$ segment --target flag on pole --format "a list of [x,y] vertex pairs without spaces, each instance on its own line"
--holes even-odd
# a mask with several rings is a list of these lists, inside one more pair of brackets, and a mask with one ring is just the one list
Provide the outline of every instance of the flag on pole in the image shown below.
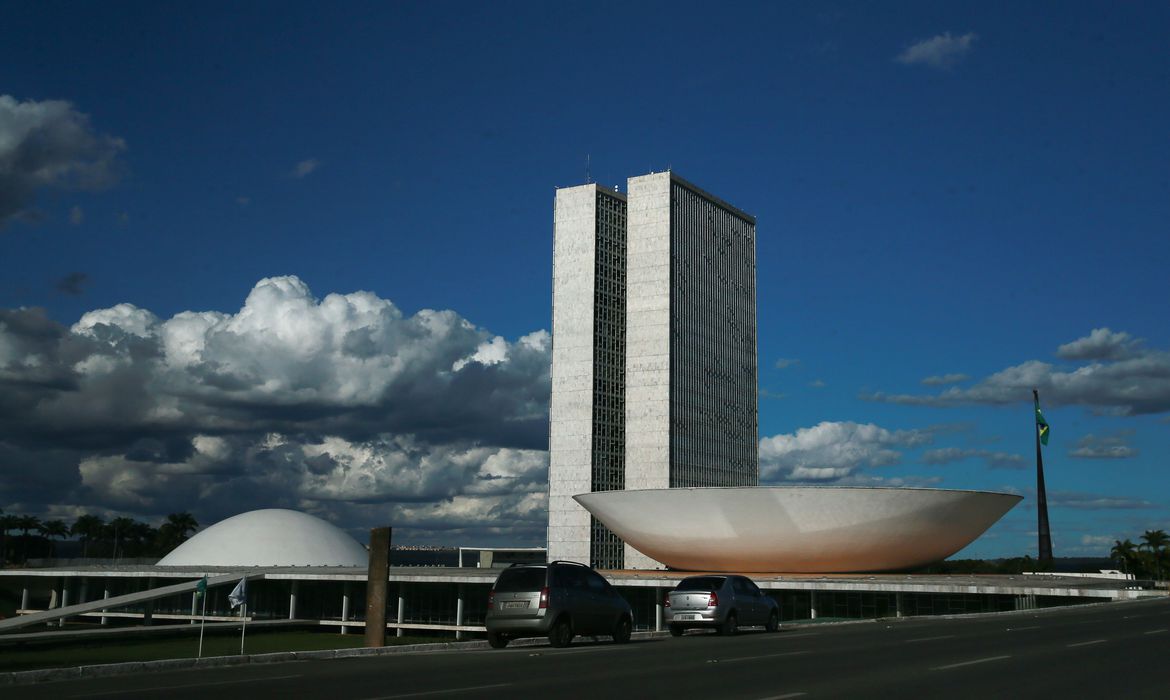
[[207,577],[206,575],[200,579],[200,580],[197,584],[195,592],[197,598],[205,596],[207,589]]
[[1046,446],[1049,440],[1049,426],[1043,415],[1039,406],[1038,397],[1035,398],[1035,418],[1040,440],[1041,443]]
[[245,603],[247,596],[247,578],[242,578],[228,596],[229,602],[233,609]]

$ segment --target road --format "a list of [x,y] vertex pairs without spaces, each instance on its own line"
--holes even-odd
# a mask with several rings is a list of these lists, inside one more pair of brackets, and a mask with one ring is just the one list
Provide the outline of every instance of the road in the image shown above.
[[791,626],[773,634],[748,629],[731,639],[698,632],[679,638],[656,636],[620,646],[607,641],[576,640],[568,649],[533,646],[391,655],[378,657],[256,665],[4,688],[3,698],[166,698],[170,700],[275,697],[319,699],[496,698],[709,698],[755,700],[793,698],[1030,698],[1083,697],[1170,698],[1170,681],[1165,666],[1170,648],[1170,600],[1156,600],[949,619],[917,618],[851,624]]

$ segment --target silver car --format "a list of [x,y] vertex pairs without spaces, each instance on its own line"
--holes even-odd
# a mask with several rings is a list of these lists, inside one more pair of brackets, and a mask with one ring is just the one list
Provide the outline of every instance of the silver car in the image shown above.
[[514,565],[500,573],[489,595],[488,608],[485,618],[488,642],[492,648],[503,648],[513,638],[547,636],[552,647],[568,646],[575,635],[610,635],[616,643],[629,642],[632,630],[632,611],[630,606],[602,576],[586,565],[568,561],[555,561],[547,564],[533,565]]
[[750,578],[736,575],[704,575],[683,579],[664,599],[664,617],[673,636],[680,636],[688,628],[713,628],[723,635],[734,635],[740,626],[763,625],[768,632],[779,630],[779,606],[775,599],[763,593]]

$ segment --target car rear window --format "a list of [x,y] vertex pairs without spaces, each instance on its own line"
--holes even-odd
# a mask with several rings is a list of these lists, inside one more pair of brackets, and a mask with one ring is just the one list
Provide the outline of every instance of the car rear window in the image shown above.
[[545,575],[546,569],[542,567],[524,567],[507,569],[501,573],[495,584],[494,590],[498,592],[511,592],[538,591],[545,586]]
[[696,577],[684,579],[676,586],[674,590],[679,591],[702,591],[711,592],[716,591],[721,588],[725,579],[722,577],[709,577]]

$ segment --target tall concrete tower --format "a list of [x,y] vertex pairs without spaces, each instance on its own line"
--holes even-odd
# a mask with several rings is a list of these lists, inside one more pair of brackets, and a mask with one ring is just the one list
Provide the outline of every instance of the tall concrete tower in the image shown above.
[[[626,457],[625,489],[728,486],[753,486],[758,484],[755,219],[667,171],[628,180],[628,295],[626,343]],[[627,568],[652,568],[658,564],[627,546],[624,561]]]
[[553,342],[550,438],[549,558],[587,562],[598,568],[656,568],[659,564],[626,546],[571,499],[574,494],[611,489],[755,485],[758,481],[755,262],[755,219],[668,172],[628,179],[628,197],[594,184],[558,190],[554,210]]
[[554,207],[552,394],[550,406],[550,443],[548,548],[550,559],[569,559],[608,569],[623,569],[623,544],[571,498],[574,494],[624,488],[624,403],[626,284],[626,199],[618,192],[593,184],[557,190]]

